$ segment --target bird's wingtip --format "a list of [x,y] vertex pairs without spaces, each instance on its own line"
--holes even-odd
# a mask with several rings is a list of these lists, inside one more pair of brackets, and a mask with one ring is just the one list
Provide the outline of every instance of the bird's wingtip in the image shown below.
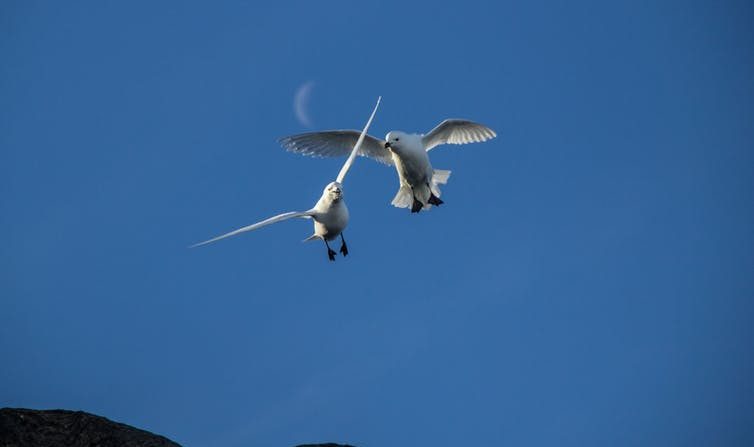
[[214,241],[214,239],[205,241],[197,243],[196,243],[187,247],[189,249],[190,249],[205,245],[209,243]]

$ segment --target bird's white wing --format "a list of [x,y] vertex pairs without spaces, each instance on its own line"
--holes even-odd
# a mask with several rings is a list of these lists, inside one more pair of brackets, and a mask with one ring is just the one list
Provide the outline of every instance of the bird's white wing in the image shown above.
[[265,220],[230,232],[200,243],[195,244],[189,247],[192,248],[207,244],[229,237],[245,232],[252,231],[271,224],[294,218],[311,218],[313,214],[312,210],[303,212],[289,212],[274,216]]
[[348,158],[341,169],[335,181],[342,184],[344,179],[354,160],[356,155],[359,153],[359,149],[363,142],[367,133],[369,127],[372,121],[379,106],[381,100],[381,96],[380,96],[365,126],[360,134],[358,139],[353,148]]
[[496,133],[491,129],[481,124],[466,120],[458,119],[446,119],[428,133],[422,137],[423,144],[427,152],[435,147],[442,144],[465,144],[475,142],[482,142],[490,139],[496,137]]
[[[319,157],[349,156],[355,144],[359,138],[360,132],[356,130],[330,130],[326,131],[304,133],[281,138],[279,142],[286,150],[305,155]],[[385,164],[392,165],[392,157],[389,150],[384,147],[385,141],[366,134],[359,155],[368,157]]]

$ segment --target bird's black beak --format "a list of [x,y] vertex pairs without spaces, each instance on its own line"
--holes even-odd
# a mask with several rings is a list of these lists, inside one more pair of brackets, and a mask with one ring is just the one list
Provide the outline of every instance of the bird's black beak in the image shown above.
[[389,148],[391,147],[390,142],[385,142],[384,146],[385,148]]

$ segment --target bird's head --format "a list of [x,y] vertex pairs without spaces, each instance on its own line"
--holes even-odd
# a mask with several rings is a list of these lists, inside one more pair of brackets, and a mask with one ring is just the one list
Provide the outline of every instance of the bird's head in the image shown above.
[[384,147],[387,148],[400,150],[406,139],[408,135],[403,132],[399,131],[391,131],[386,135],[385,139],[386,141]]
[[327,196],[332,202],[336,202],[342,199],[343,195],[343,190],[342,185],[338,182],[330,182],[323,191],[323,195]]

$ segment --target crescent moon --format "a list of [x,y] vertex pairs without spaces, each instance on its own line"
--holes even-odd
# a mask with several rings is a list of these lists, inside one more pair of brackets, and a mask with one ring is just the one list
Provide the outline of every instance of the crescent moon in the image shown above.
[[313,124],[308,112],[308,107],[310,98],[314,85],[314,81],[308,81],[299,86],[295,94],[293,105],[295,116],[301,125],[307,128],[312,128]]

